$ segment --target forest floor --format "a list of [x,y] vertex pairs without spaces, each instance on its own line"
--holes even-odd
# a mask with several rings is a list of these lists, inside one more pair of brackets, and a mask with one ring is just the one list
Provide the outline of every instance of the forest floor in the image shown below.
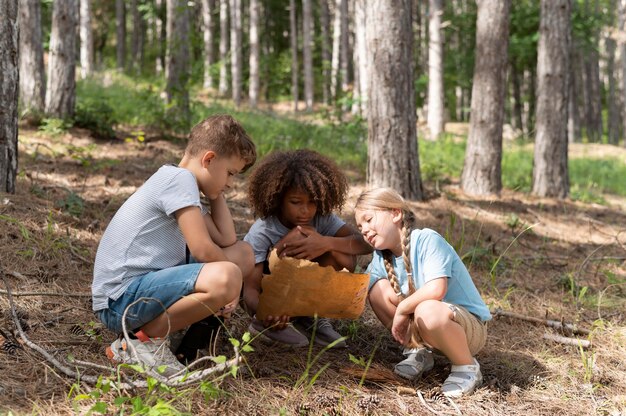
[[[125,392],[109,391],[65,375],[48,359],[25,343],[17,334],[7,294],[7,286],[13,293],[15,308],[27,337],[64,364],[70,358],[107,366],[104,350],[115,336],[100,327],[91,311],[90,288],[94,257],[99,239],[118,206],[162,164],[179,161],[184,142],[167,141],[148,135],[145,142],[118,140],[107,142],[91,139],[86,131],[77,128],[53,137],[23,125],[19,133],[19,175],[16,195],[0,194],[0,271],[5,281],[0,286],[0,322],[2,345],[0,352],[0,413],[27,414],[84,414],[99,401],[107,404],[94,407],[101,413],[114,414],[151,411],[159,415],[160,397],[179,411],[197,414],[403,415],[407,414],[530,415],[626,414],[626,205],[622,198],[611,198],[608,206],[539,198],[507,190],[498,198],[470,198],[461,193],[455,180],[436,191],[426,182],[428,200],[413,204],[420,224],[442,233],[465,259],[476,284],[492,311],[498,309],[544,320],[571,323],[591,332],[580,335],[520,319],[500,316],[489,323],[487,345],[478,355],[485,383],[474,395],[451,402],[443,398],[438,390],[451,369],[447,359],[436,357],[434,370],[414,383],[395,378],[391,370],[401,358],[401,349],[368,309],[358,321],[336,321],[335,328],[348,337],[348,349],[336,350],[288,350],[255,342],[236,378],[228,377],[215,381],[213,392],[206,388]],[[254,220],[246,202],[244,179],[240,179],[228,195],[239,235],[243,236]],[[240,340],[250,320],[240,308],[225,325],[232,336]],[[356,197],[364,187],[363,180],[353,182],[342,217],[353,224],[351,212]],[[544,338],[545,333],[591,340],[590,348],[558,343]],[[111,375],[103,368],[80,369],[80,375]],[[218,349],[230,355],[229,342],[223,335]],[[119,394],[135,398],[132,404],[114,400]],[[370,371],[362,378],[362,363],[371,359]],[[606,145],[603,151],[614,156],[618,149]],[[358,263],[366,265],[369,259],[366,255]]]

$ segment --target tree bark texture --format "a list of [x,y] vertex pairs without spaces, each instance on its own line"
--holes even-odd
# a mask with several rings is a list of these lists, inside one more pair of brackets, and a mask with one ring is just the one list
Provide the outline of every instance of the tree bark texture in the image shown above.
[[94,55],[93,34],[91,24],[91,0],[80,0],[80,50],[81,78],[85,78],[91,75],[93,71],[94,61]]
[[428,69],[428,103],[427,124],[431,140],[437,139],[444,129],[444,100],[443,77],[443,42],[441,30],[441,21],[443,13],[443,0],[430,0],[429,26]]
[[313,24],[313,17],[311,0],[302,0],[303,10],[303,61],[304,83],[304,89],[305,107],[307,111],[312,111],[314,99],[313,59],[313,40],[312,36]]
[[239,107],[241,103],[242,83],[242,5],[241,0],[230,0],[230,24],[231,44],[230,48],[231,62],[231,71],[232,95],[233,101],[236,107]]
[[43,113],[45,106],[45,77],[43,55],[42,33],[41,28],[41,0],[18,0],[19,6],[19,24],[20,28],[19,45],[19,65],[20,79],[19,88],[20,104],[23,110],[38,113]]
[[293,100],[293,110],[298,111],[299,88],[298,83],[298,52],[297,29],[297,17],[295,0],[290,0],[289,6],[290,26],[290,34],[289,32],[291,51],[291,72],[292,84],[291,88]]
[[0,50],[0,185],[0,191],[14,193],[17,174],[18,152],[18,105],[19,75],[18,40],[19,36],[18,15],[18,0],[0,0]]
[[568,194],[569,190],[567,151],[568,152],[567,126],[568,116],[568,89],[570,26],[571,4],[570,0],[541,0],[540,35],[538,49],[537,80],[537,110],[532,192],[538,196],[565,198]]
[[368,157],[367,178],[368,186],[373,187],[387,186],[395,189],[406,198],[413,200],[421,200],[423,195],[420,173],[416,132],[416,121],[413,78],[411,14],[411,0],[367,0],[366,16],[368,61],[371,63],[369,77]]
[[330,15],[328,3],[328,0],[320,0],[320,25],[322,65],[322,84],[323,102],[327,105],[330,101],[330,70],[332,59],[330,36]]
[[[599,64],[599,52],[594,46],[584,55],[585,63],[584,70],[585,80],[585,87],[586,131],[589,142],[600,142],[603,134],[602,107],[601,86]],[[599,45],[599,33],[597,30],[593,33],[591,41],[593,45]],[[589,15],[591,14],[588,0],[585,0],[585,12]],[[596,15],[599,15],[598,4],[598,0],[595,3]]]
[[[608,89],[606,99],[606,103],[608,108],[607,121],[607,125],[608,143],[616,145],[619,144],[621,133],[621,124],[617,90],[617,82],[615,74],[616,67],[615,63],[616,49],[616,42],[610,35],[605,38],[606,52],[606,66],[605,71],[608,82]],[[614,4],[611,4],[611,10],[614,10]]]
[[333,20],[332,47],[331,69],[330,84],[330,88],[331,98],[333,101],[337,99],[341,54],[342,38],[341,40],[342,33],[346,31],[342,27],[344,20],[341,14],[344,9],[343,3],[348,0],[335,0],[335,12]]
[[52,25],[50,40],[48,70],[48,81],[46,95],[46,105],[45,112],[51,116],[58,118],[70,118],[74,115],[75,99],[76,40],[79,9],[78,0],[67,0],[53,2]]
[[169,114],[177,125],[183,126],[188,124],[190,115],[189,104],[188,83],[190,75],[189,15],[189,12],[186,0],[167,0],[167,37],[166,70],[167,77],[166,82],[166,87],[167,101],[171,106]]
[[155,61],[155,68],[157,75],[163,72],[165,64],[166,34],[164,22],[165,20],[165,15],[164,0],[155,0],[155,39],[157,43],[157,55]]
[[471,104],[470,127],[461,182],[462,189],[468,194],[479,195],[498,194],[502,188],[501,175],[502,143],[502,132],[504,117],[504,105],[505,99],[510,0],[478,0],[476,40],[476,53]]
[[[365,13],[366,5],[366,0],[355,0],[354,5],[354,10],[355,54],[357,58],[355,62],[355,98],[358,98],[359,110],[362,117],[367,119],[368,75],[369,71],[368,67],[366,33],[366,17]],[[358,72],[358,84],[356,75]]]
[[116,0],[116,49],[117,69],[123,70],[125,66],[126,48],[126,21],[125,0]]
[[579,95],[581,84],[580,79],[581,75],[580,54],[576,45],[576,41],[572,37],[570,44],[570,57],[568,89],[568,143],[578,143],[582,141],[580,122],[580,115],[579,111],[580,107],[579,102]]
[[[626,135],[626,112],[624,107],[626,107],[626,42],[622,41],[620,45],[621,87],[622,99],[622,108],[621,117],[623,125],[622,127],[625,137]],[[622,32],[626,30],[626,0],[619,0],[619,4],[618,28]],[[626,148],[626,138],[623,143]]]
[[[202,0],[203,42],[204,40],[204,63],[203,84],[203,88],[209,90],[213,90],[213,83],[211,71],[212,65],[214,64],[213,43],[213,27],[214,25],[213,16],[215,5],[215,0]],[[251,0],[251,6],[256,0]]]
[[131,4],[133,28],[131,40],[131,69],[136,73],[140,73],[143,63],[144,48],[145,26],[143,16],[139,8],[140,0],[132,0]]
[[249,32],[250,46],[249,69],[250,73],[249,86],[249,103],[251,108],[257,108],[260,91],[260,53],[259,30],[259,20],[260,6],[258,0],[250,0],[250,28]]
[[219,45],[220,57],[220,73],[218,89],[220,95],[225,96],[228,91],[228,65],[229,43],[229,37],[228,0],[220,0],[220,41]]

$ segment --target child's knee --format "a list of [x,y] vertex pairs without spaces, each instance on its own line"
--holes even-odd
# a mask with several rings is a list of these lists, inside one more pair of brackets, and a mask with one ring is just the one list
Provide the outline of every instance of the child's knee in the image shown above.
[[241,290],[242,284],[242,273],[240,269],[236,264],[229,262],[214,263],[206,264],[198,277],[196,285],[196,290],[208,293],[220,298],[225,297],[229,301],[235,298]]
[[421,329],[433,330],[445,326],[450,320],[448,314],[441,314],[441,308],[444,304],[440,301],[430,299],[422,302],[416,307],[414,314],[415,319]]

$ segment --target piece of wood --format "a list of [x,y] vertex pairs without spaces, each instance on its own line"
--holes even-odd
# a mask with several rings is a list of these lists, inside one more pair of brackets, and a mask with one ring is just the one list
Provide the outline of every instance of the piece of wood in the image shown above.
[[287,257],[279,259],[274,249],[270,254],[269,263],[271,274],[263,276],[262,289],[256,314],[258,319],[263,320],[268,316],[311,316],[318,315],[318,317],[356,319],[361,315],[364,309],[369,281],[369,275],[352,273],[345,271],[335,271],[331,266],[323,267],[314,262]]
[[591,341],[577,338],[572,338],[560,336],[553,334],[549,334],[547,333],[543,335],[543,338],[549,340],[566,345],[579,346],[585,349],[589,348],[591,345]]
[[504,311],[498,308],[491,310],[492,315],[497,316],[504,316],[517,319],[539,324],[567,331],[570,331],[575,334],[588,335],[592,332],[587,329],[581,328],[573,324],[568,324],[558,321],[527,316],[508,311]]

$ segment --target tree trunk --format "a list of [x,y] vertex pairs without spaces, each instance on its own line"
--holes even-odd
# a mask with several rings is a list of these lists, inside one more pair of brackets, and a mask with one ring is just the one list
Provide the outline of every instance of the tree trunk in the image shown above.
[[536,126],[532,192],[540,196],[564,198],[568,195],[569,189],[567,152],[568,152],[567,128],[568,114],[568,84],[571,0],[541,0],[540,30],[537,71],[538,86]]
[[18,0],[0,0],[0,50],[0,174],[0,192],[15,193],[15,184],[17,175],[18,155],[18,116],[19,66],[18,57],[19,53],[18,46],[19,31],[18,20]]
[[226,95],[228,91],[228,70],[229,34],[228,9],[228,0],[220,0],[220,41],[219,45],[220,55],[220,75],[218,87],[219,94],[222,96]]
[[329,82],[330,76],[330,70],[332,59],[330,44],[330,14],[328,4],[328,0],[320,0],[320,15],[321,37],[322,79],[323,102],[327,105],[330,101],[330,86]]
[[[623,124],[622,129],[624,132],[625,137],[626,135],[626,67],[626,42],[622,41],[620,44],[620,60],[622,80],[622,108],[621,115]],[[619,30],[623,33],[626,29],[626,0],[619,0]],[[626,138],[624,141],[624,147],[626,147]]]
[[46,113],[57,118],[70,118],[74,115],[75,99],[76,35],[79,11],[78,0],[67,0],[53,2],[52,24],[49,53],[48,81],[46,95]]
[[125,0],[116,0],[116,49],[117,67],[119,70],[123,70],[125,66],[126,46],[126,25]]
[[230,5],[230,20],[231,48],[230,46],[231,66],[232,98],[236,107],[239,107],[241,103],[242,81],[242,7],[241,0],[231,0]]
[[163,23],[165,19],[164,6],[163,0],[155,0],[155,36],[157,44],[157,56],[155,62],[155,68],[156,74],[162,73],[165,66],[165,53],[166,35]]
[[81,74],[81,78],[84,79],[92,74],[94,62],[94,55],[93,34],[91,24],[91,0],[80,0],[80,52]]
[[[357,58],[355,61],[355,98],[357,102],[361,116],[367,119],[367,101],[368,93],[367,89],[368,83],[368,62],[367,57],[366,26],[365,27],[366,18],[365,11],[366,7],[365,0],[355,0],[354,6],[355,55]],[[357,80],[357,73],[358,75],[358,83]]]
[[341,35],[345,31],[342,27],[344,20],[341,14],[344,9],[343,4],[348,0],[336,0],[332,39],[333,39],[331,64],[330,87],[331,100],[335,101],[337,99],[340,64],[341,55],[340,55],[342,43]]
[[292,56],[291,65],[291,72],[292,84],[291,88],[294,107],[294,111],[298,111],[298,101],[299,97],[298,84],[298,53],[297,48],[298,44],[297,39],[296,6],[295,0],[290,0],[289,6],[290,26],[290,32],[291,58]]
[[250,43],[250,49],[249,68],[250,72],[249,85],[249,102],[251,108],[256,108],[258,104],[258,100],[260,91],[260,54],[259,31],[259,5],[258,0],[250,0],[250,29],[249,33]]
[[[204,65],[203,84],[203,88],[209,90],[213,90],[213,83],[211,70],[214,63],[213,48],[213,15],[215,7],[215,0],[202,0],[203,37],[204,45]],[[251,3],[256,1],[258,0],[252,0]]]
[[[341,44],[340,51],[340,76],[342,96],[346,96],[350,86],[350,71],[349,71],[351,59],[348,24],[348,0],[342,0],[341,5],[342,9],[340,14],[342,19],[341,26],[341,33],[340,40]],[[342,110],[347,111],[350,109],[344,104]]]
[[[605,39],[607,61],[605,70],[608,80],[607,109],[608,107],[607,123],[608,143],[618,145],[620,138],[620,116],[617,91],[617,83],[615,75],[615,66],[616,44],[610,33]],[[615,0],[610,0],[609,11],[611,18],[611,22],[613,22],[613,12],[615,9]]]
[[521,96],[520,73],[514,65],[510,65],[510,80],[512,87],[513,104],[512,113],[512,124],[514,128],[524,133],[523,128],[522,114],[523,112],[523,104]]
[[303,8],[303,61],[304,83],[304,94],[306,110],[309,111],[313,109],[314,95],[313,62],[312,52],[313,46],[312,34],[313,24],[313,18],[311,0],[302,0]]
[[132,0],[131,5],[133,28],[131,42],[131,68],[135,73],[139,74],[143,65],[144,41],[145,26],[142,13],[140,11],[139,6],[140,0]]
[[581,74],[580,55],[577,48],[575,39],[572,37],[570,44],[570,62],[569,69],[568,92],[568,143],[578,143],[582,141],[581,128],[580,129],[579,94],[581,83],[579,78]]
[[41,113],[44,111],[45,99],[45,84],[42,37],[41,28],[41,0],[19,0],[19,26],[20,31],[19,42],[19,63],[20,83],[19,87],[20,103],[22,110],[28,112]]
[[167,39],[166,66],[167,82],[166,87],[167,101],[169,105],[168,116],[176,127],[184,128],[188,126],[190,116],[188,86],[190,68],[189,33],[189,12],[186,0],[167,0]]
[[411,10],[411,1],[407,0],[367,0],[366,16],[368,60],[371,64],[369,77],[368,157],[367,182],[369,187],[389,186],[395,189],[408,199],[421,200],[423,196],[418,154],[413,77]]
[[437,139],[444,129],[444,100],[443,77],[443,45],[441,29],[441,20],[443,13],[443,0],[430,0],[429,27],[428,82],[428,108],[427,123],[431,140]]
[[[597,30],[593,33],[591,41],[594,46],[585,55],[585,91],[586,125],[587,135],[589,142],[600,142],[602,138],[603,132],[601,97],[601,87],[599,67],[599,54],[596,48],[599,46],[599,35]],[[588,0],[585,0],[585,11],[588,15],[591,14],[589,7]],[[597,0],[596,1],[596,12],[598,7]]]
[[476,37],[476,53],[471,104],[470,129],[461,181],[462,188],[467,194],[480,195],[498,194],[502,187],[501,177],[502,135],[506,86],[506,77],[510,0],[478,0],[478,7]]

